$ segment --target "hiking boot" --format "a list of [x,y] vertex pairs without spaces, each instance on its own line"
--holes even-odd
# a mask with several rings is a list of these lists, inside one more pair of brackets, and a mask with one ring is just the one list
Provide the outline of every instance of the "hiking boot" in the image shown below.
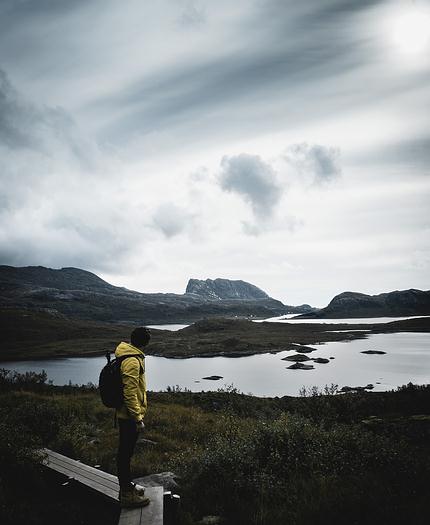
[[131,483],[133,490],[134,490],[140,495],[144,495],[145,491],[145,487],[144,487],[133,482]]
[[121,507],[127,508],[136,507],[142,507],[148,505],[150,502],[149,498],[145,497],[144,494],[134,488],[128,490],[120,490],[119,500]]

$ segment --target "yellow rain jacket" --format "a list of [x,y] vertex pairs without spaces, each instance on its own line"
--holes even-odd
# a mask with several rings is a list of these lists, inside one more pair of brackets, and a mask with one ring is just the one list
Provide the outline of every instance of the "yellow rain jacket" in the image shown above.
[[121,419],[131,419],[137,422],[141,421],[144,417],[147,409],[146,382],[145,377],[145,356],[143,352],[129,343],[121,342],[116,349],[115,356],[120,357],[127,355],[138,355],[138,357],[134,357],[123,360],[121,364],[121,373],[123,384],[123,393],[124,403],[117,411],[117,417]]

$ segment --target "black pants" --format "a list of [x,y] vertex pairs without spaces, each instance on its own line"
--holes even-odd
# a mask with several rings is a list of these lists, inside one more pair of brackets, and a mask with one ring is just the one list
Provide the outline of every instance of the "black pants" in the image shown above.
[[118,419],[119,429],[119,443],[117,457],[117,469],[119,484],[121,490],[126,490],[130,488],[132,480],[130,469],[130,463],[134,450],[138,435],[135,421],[132,420]]

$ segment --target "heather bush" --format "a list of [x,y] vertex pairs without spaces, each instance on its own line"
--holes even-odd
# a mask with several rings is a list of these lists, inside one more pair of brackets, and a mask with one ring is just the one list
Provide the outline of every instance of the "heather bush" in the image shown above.
[[[148,393],[149,407],[146,419],[146,429],[137,446],[132,466],[135,477],[171,469],[181,476],[182,505],[181,524],[193,525],[204,515],[221,515],[227,525],[345,525],[372,525],[377,522],[395,524],[409,522],[425,524],[428,488],[430,484],[429,400],[430,388],[408,385],[395,392],[334,395],[334,391],[306,390],[300,398],[265,399],[241,394],[232,386],[213,392],[191,393],[173,387],[167,393]],[[0,373],[0,520],[2,525],[48,523],[52,513],[61,515],[61,523],[110,523],[113,510],[95,512],[95,500],[88,501],[84,516],[78,508],[83,496],[66,495],[50,482],[40,468],[37,449],[46,446],[115,474],[117,431],[113,425],[113,412],[102,405],[94,387],[55,387],[46,383],[45,377]],[[19,497],[23,479],[30,482],[34,490]],[[55,502],[45,497],[55,491]]]
[[[392,522],[397,524],[402,512],[411,513],[411,498],[421,494],[424,506],[425,483],[429,482],[429,469],[414,454],[406,444],[393,441],[383,436],[378,436],[358,426],[335,425],[328,429],[301,416],[286,414],[271,422],[239,421],[226,415],[218,431],[201,450],[183,454],[176,466],[188,483],[187,496],[193,503],[193,512],[198,515],[216,512],[224,515],[231,524],[319,523],[322,510],[327,520],[320,523],[373,523],[370,517],[391,515]],[[345,520],[345,512],[349,515],[351,521]]]

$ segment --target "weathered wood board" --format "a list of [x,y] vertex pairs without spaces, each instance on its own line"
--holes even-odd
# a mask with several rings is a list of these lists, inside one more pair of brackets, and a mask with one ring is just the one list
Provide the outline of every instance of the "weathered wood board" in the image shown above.
[[[94,491],[103,495],[111,500],[118,502],[119,485],[117,477],[102,471],[96,468],[89,466],[48,449],[42,449],[45,456],[43,463],[49,468],[72,479]],[[145,494],[151,501],[148,506],[134,509],[122,509],[119,521],[119,525],[163,525],[163,499],[164,491],[163,487],[145,487]]]

